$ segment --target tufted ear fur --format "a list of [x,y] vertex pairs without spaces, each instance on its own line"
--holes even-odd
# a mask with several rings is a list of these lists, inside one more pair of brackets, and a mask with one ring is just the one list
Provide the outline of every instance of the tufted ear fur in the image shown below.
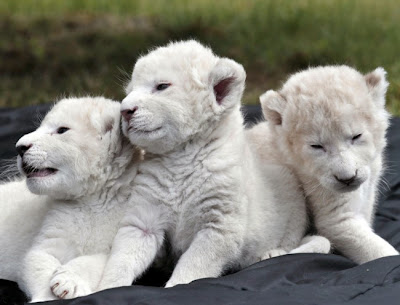
[[93,112],[90,117],[91,122],[96,129],[97,133],[97,138],[100,144],[98,154],[104,156],[104,162],[109,162],[115,157],[115,153],[117,153],[120,151],[121,147],[120,122],[121,116],[119,110],[120,106],[117,102],[111,109],[109,108],[105,111],[101,111]]
[[372,97],[374,102],[380,107],[384,107],[385,103],[385,97],[387,90],[389,84],[386,79],[386,72],[383,68],[379,67],[373,71],[365,75],[364,78],[366,82],[367,86]]
[[263,113],[266,120],[271,122],[276,125],[282,125],[282,114],[285,107],[286,101],[284,97],[279,93],[273,90],[269,90],[260,96],[260,101]]
[[103,134],[108,133],[106,132],[111,132],[114,128],[116,126],[119,124],[119,119],[118,119],[111,117],[107,117],[103,125],[102,130]]
[[112,112],[110,108],[106,109],[102,109],[105,111],[95,111],[90,114],[90,121],[92,125],[98,132],[100,137],[102,137],[108,133],[114,134],[114,131],[119,129],[120,119],[121,115],[120,114],[120,104],[113,101]]
[[234,105],[239,104],[244,90],[246,75],[245,71],[243,66],[230,59],[222,58],[218,60],[216,65],[211,72],[209,76],[209,83],[214,93],[216,103],[227,108]]

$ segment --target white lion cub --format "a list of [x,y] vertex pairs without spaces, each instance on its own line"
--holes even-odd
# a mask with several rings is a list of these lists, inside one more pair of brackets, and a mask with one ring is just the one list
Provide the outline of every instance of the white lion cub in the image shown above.
[[21,173],[25,176],[29,190],[36,194],[46,195],[51,204],[42,226],[23,262],[22,287],[33,302],[62,298],[71,298],[88,294],[96,290],[114,237],[130,196],[133,180],[141,153],[124,138],[120,130],[120,118],[119,103],[99,97],[95,98],[65,99],[58,102],[46,116],[37,130],[22,137],[16,145],[19,154],[18,165]]
[[309,69],[291,76],[279,92],[268,91],[260,97],[264,115],[268,122],[256,126],[260,145],[275,147],[274,157],[287,165],[299,179],[304,189],[318,232],[329,239],[336,248],[346,256],[358,263],[362,263],[385,256],[395,255],[399,253],[386,241],[374,233],[371,227],[376,199],[377,189],[382,170],[383,151],[386,144],[385,133],[388,126],[389,115],[385,108],[385,95],[388,84],[385,78],[385,72],[381,67],[364,76],[352,68],[345,66],[329,66]]
[[[264,175],[248,144],[245,135],[240,105],[246,75],[242,66],[230,59],[217,57],[211,50],[194,41],[174,43],[158,48],[138,60],[134,68],[131,81],[127,89],[128,96],[122,101],[123,131],[133,144],[146,150],[148,158],[139,167],[133,191],[135,202],[141,206],[163,211],[161,220],[148,214],[145,222],[139,220],[137,207],[128,214],[114,242],[112,253],[105,270],[101,287],[129,285],[146,266],[137,263],[143,257],[154,257],[162,243],[164,233],[172,246],[171,254],[177,262],[172,275],[165,287],[188,283],[199,278],[220,276],[226,269],[247,266],[264,258],[285,253],[298,246],[306,228],[306,215],[304,199],[299,188],[280,167],[271,166],[270,177],[281,177],[282,187],[274,188],[269,177]],[[144,237],[154,236],[152,246],[139,247]],[[148,223],[159,224],[149,229]]]

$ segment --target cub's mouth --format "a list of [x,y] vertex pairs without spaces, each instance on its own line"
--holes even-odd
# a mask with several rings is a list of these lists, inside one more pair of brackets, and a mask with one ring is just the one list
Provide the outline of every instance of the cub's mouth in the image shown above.
[[57,169],[51,168],[39,168],[33,167],[24,162],[22,164],[22,169],[25,174],[27,177],[28,178],[45,177],[56,173],[57,171]]
[[149,130],[144,129],[140,129],[136,127],[132,126],[134,125],[129,125],[128,130],[128,132],[133,132],[137,133],[148,134],[156,132],[162,129],[162,127],[158,127],[153,129],[147,129]]
[[351,192],[356,190],[360,187],[363,182],[358,180],[346,185],[342,184],[338,184],[336,185],[336,189],[337,191],[345,193],[346,192]]

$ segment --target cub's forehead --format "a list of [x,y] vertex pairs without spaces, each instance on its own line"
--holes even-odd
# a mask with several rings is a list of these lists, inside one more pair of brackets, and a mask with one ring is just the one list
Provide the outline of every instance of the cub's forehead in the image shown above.
[[187,41],[172,43],[164,47],[160,47],[152,51],[139,59],[135,65],[132,75],[132,80],[137,80],[149,78],[163,78],[167,79],[189,74],[189,77],[195,68],[199,74],[203,73],[207,74],[215,65],[218,59],[209,48],[206,47],[195,41]]
[[369,114],[351,104],[344,104],[338,105],[331,105],[325,104],[313,105],[307,108],[300,108],[289,110],[288,113],[286,125],[292,130],[306,138],[317,142],[323,140],[327,141],[330,139],[338,137],[338,138],[349,137],[356,133],[360,133],[364,130],[370,119]]
[[88,113],[87,109],[82,102],[75,101],[69,100],[62,100],[54,105],[50,111],[48,112],[43,121],[42,124],[53,124],[61,122],[77,122],[83,120],[84,116]]
[[89,97],[87,98],[69,98],[61,100],[55,104],[49,112],[48,112],[43,120],[41,125],[48,124],[46,125],[57,126],[65,125],[66,127],[71,126],[83,125],[90,126],[92,121],[89,119],[95,115],[100,115],[103,113],[108,113],[111,115],[119,115],[120,103],[100,97],[94,98]]
[[374,109],[372,99],[370,95],[363,76],[355,70],[348,67],[323,67],[312,69],[296,74],[288,80],[281,91],[287,102],[287,107],[293,114],[305,120],[317,121],[337,121],[341,119],[346,121],[355,117],[360,118],[364,118]]
[[340,138],[344,136],[348,137],[355,133],[361,133],[367,123],[371,123],[373,119],[372,104],[365,81],[362,75],[354,69],[344,66],[338,67],[327,67],[313,68],[296,74],[289,79],[282,88],[281,93],[285,98],[287,102],[286,111],[286,123],[287,128],[307,137],[311,136],[321,140],[330,138],[336,136]]
[[310,69],[293,75],[285,84],[282,89],[282,94],[288,98],[296,102],[301,102],[321,104],[352,104],[360,108],[364,104],[368,103],[370,99],[367,86],[364,78],[358,71],[346,66],[330,66],[326,67],[310,68]]
[[356,70],[350,67],[346,66],[322,66],[320,67],[310,68],[306,70],[293,74],[287,81],[284,86],[285,87],[293,86],[302,84],[309,86],[313,84],[317,84],[319,85],[324,84],[345,85],[343,84],[363,86],[365,88],[367,88],[363,75]]

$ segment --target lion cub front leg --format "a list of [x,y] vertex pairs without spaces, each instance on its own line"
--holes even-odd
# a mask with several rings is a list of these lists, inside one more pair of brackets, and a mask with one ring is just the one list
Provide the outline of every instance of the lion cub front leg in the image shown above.
[[54,295],[55,295],[61,299],[69,299],[87,295],[93,293],[97,288],[104,270],[108,257],[106,254],[100,253],[100,254],[80,256],[57,268],[50,282],[50,287]]
[[376,259],[387,256],[398,255],[398,251],[384,239],[379,236],[374,232],[365,218],[360,214],[346,210],[346,204],[342,208],[338,207],[331,213],[326,213],[326,209],[321,209],[314,212],[315,219],[315,224],[318,232],[326,237],[332,242],[333,246],[341,252],[347,257],[360,264]]
[[[149,267],[156,257],[163,244],[165,231],[165,222],[163,216],[163,208],[149,204],[145,205],[138,205],[130,209],[120,224],[120,227],[114,239],[110,255],[105,265],[104,272],[98,288],[100,290],[123,286],[128,286],[144,272]],[[139,198],[139,196],[134,196],[134,198]]]
[[45,239],[35,245],[26,255],[23,261],[22,276],[22,281],[23,289],[31,300],[31,302],[38,302],[58,299],[52,292],[50,288],[50,281],[54,273],[61,265],[60,259],[68,250],[68,242],[58,238],[53,238],[51,239]]
[[208,228],[199,231],[189,247],[180,258],[175,268],[171,277],[165,287],[172,287],[179,284],[186,284],[198,279],[210,277],[219,277],[228,263],[233,262],[237,260],[240,252],[241,240],[240,236],[232,232],[223,234],[219,231],[212,228]]

